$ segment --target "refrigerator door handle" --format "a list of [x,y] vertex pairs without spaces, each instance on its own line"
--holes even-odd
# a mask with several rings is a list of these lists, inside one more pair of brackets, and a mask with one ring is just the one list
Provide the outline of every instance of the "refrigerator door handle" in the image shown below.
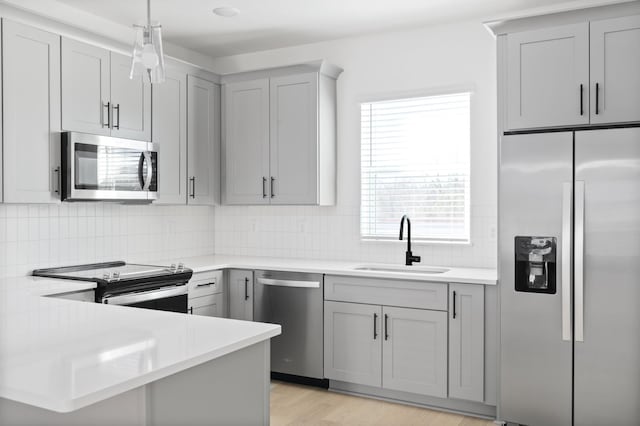
[[575,181],[575,250],[574,254],[575,300],[575,341],[580,342],[584,342],[584,232],[585,228],[584,224],[585,210],[585,181]]
[[571,322],[571,250],[572,204],[572,182],[564,182],[563,187],[562,212],[562,259],[561,272],[562,286],[561,290],[562,304],[562,339],[565,341],[571,341],[572,337]]

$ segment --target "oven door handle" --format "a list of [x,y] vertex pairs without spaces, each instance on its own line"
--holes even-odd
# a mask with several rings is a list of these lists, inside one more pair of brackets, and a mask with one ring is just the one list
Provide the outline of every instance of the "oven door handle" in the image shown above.
[[103,297],[101,302],[104,304],[121,305],[128,305],[145,301],[155,300],[188,294],[188,289],[186,285],[180,285],[178,286],[174,286],[167,288],[166,287],[149,291],[112,296],[107,296]]
[[320,288],[320,283],[316,281],[304,281],[288,280],[284,280],[265,278],[258,278],[257,280],[258,284],[266,285],[271,286],[292,287],[303,288]]

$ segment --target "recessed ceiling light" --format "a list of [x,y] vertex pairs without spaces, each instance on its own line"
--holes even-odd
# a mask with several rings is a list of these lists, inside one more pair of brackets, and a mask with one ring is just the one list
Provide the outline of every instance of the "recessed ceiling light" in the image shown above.
[[239,14],[240,10],[236,8],[232,7],[220,7],[213,9],[213,13],[219,16],[224,17],[233,17]]

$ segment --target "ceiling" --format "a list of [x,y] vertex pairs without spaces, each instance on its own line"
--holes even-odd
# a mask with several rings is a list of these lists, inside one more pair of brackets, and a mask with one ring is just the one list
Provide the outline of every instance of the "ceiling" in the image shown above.
[[[212,57],[225,56],[372,33],[405,29],[459,20],[474,19],[483,20],[528,9],[551,7],[563,2],[556,0],[151,0],[152,19],[162,23],[164,39],[172,43]],[[146,15],[146,0],[57,0],[62,4],[122,25],[141,23]],[[242,12],[234,18],[225,18],[212,14],[212,8],[231,5]]]

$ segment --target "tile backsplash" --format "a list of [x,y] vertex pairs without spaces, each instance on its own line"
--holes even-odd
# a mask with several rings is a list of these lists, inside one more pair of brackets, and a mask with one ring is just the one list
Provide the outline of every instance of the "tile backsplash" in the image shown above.
[[[268,206],[235,207],[225,206],[216,208],[215,219],[216,254],[220,254],[342,260],[358,262],[374,262],[403,264],[407,241],[362,241],[360,236],[359,205],[339,205],[332,207]],[[471,205],[471,244],[425,244],[413,241],[412,248],[415,255],[422,256],[422,265],[435,265],[495,268],[497,263],[496,240],[496,209],[493,203]]]
[[192,206],[127,205],[109,203],[64,203],[55,205],[24,205],[0,204],[0,277],[7,276],[25,275],[35,268],[113,260],[144,261],[163,259],[180,259],[185,257],[212,254],[214,250],[214,207]]

